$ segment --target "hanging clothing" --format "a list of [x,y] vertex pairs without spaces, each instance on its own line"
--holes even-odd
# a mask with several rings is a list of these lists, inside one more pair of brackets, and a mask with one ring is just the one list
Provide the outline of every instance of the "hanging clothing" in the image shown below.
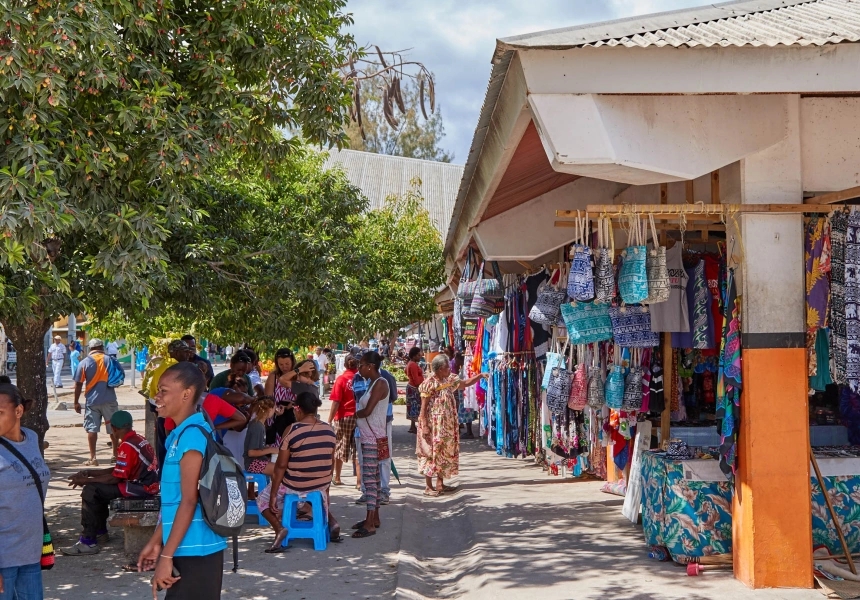
[[691,323],[696,312],[696,266],[687,268],[683,267],[687,277],[685,281],[687,282],[685,298],[687,303],[687,312],[688,320],[686,329],[676,331],[672,333],[672,348],[694,348],[694,332]]
[[860,212],[853,210],[849,216],[846,238],[845,271],[845,308],[847,349],[846,350],[846,378],[851,389],[856,392],[860,391],[860,316],[857,311],[860,306]]
[[725,304],[725,318],[717,385],[717,395],[716,418],[721,421],[720,468],[729,479],[733,479],[737,469],[737,437],[740,419],[739,409],[742,384],[741,357],[741,302],[737,294],[732,270],[730,270],[727,286],[727,296]]
[[664,377],[662,352],[655,349],[653,353],[651,364],[651,369],[650,390],[648,411],[651,413],[662,413],[665,408]]
[[848,224],[848,216],[842,209],[833,213],[830,218],[831,244],[832,251],[831,258],[831,283],[830,316],[829,320],[831,328],[830,345],[830,352],[833,363],[832,377],[837,384],[843,385],[847,383],[846,375],[847,359],[847,336],[845,302],[845,273],[846,239]]
[[708,289],[705,273],[705,260],[701,259],[694,269],[694,292],[693,315],[691,319],[693,339],[693,348],[700,349],[713,349],[715,345],[714,340],[714,324],[711,309],[711,295]]
[[833,381],[830,375],[829,341],[826,329],[818,329],[815,337],[814,350],[817,366],[816,373],[810,377],[810,386],[813,390],[824,392],[827,385],[831,385]]
[[828,310],[830,294],[830,283],[828,275],[831,270],[831,252],[830,229],[827,219],[812,216],[806,227],[805,242],[807,329],[816,329],[828,326]]
[[670,293],[669,299],[665,302],[650,305],[651,319],[651,330],[655,332],[690,332],[690,321],[687,295],[688,285],[688,275],[684,267],[682,257],[682,245],[678,242],[671,248],[667,249],[666,256],[669,277]]

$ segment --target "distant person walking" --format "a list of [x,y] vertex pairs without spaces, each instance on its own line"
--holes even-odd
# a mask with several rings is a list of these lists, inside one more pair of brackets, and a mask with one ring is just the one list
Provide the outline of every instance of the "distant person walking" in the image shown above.
[[[102,421],[104,420],[107,434],[111,433],[110,422],[111,416],[119,409],[115,389],[108,386],[108,369],[107,358],[104,352],[104,342],[98,338],[92,338],[89,342],[89,355],[82,360],[77,371],[74,375],[75,386],[74,391],[74,409],[79,415],[82,411],[80,397],[83,390],[85,395],[84,428],[87,433],[90,454],[90,458],[84,466],[99,466],[96,454],[97,440]],[[116,445],[113,445],[114,457],[116,454]]]
[[116,359],[118,358],[119,347],[115,341],[109,341],[105,348],[105,353],[110,357]]
[[57,335],[54,338],[54,343],[49,347],[48,352],[50,359],[50,363],[46,363],[46,366],[51,366],[53,374],[53,384],[55,388],[63,388],[61,375],[65,357],[67,351],[66,347],[62,342],[61,336]]
[[[0,384],[0,491],[0,541],[0,600],[40,600],[44,597],[40,562],[42,555],[44,534],[43,525],[43,499],[48,487],[50,472],[40,452],[38,436],[34,431],[21,427],[22,416],[31,406],[31,402],[23,398],[16,387],[8,383]],[[34,481],[33,472],[38,476],[38,482]]]
[[74,342],[69,344],[69,354],[71,374],[73,379],[80,363],[81,359],[81,351]]
[[159,417],[174,420],[176,427],[167,438],[167,452],[161,480],[161,522],[139,556],[138,571],[156,570],[152,579],[153,598],[157,588],[167,589],[166,600],[218,600],[221,596],[223,569],[223,551],[227,546],[225,538],[215,533],[204,520],[198,494],[198,486],[208,436],[212,430],[201,412],[197,411],[198,401],[205,392],[206,384],[204,376],[196,366],[186,361],[170,366],[160,377],[155,401]]

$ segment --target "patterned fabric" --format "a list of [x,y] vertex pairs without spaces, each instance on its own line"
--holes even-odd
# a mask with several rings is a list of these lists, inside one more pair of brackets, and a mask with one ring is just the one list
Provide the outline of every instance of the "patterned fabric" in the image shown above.
[[361,442],[361,482],[367,502],[366,503],[367,510],[378,510],[380,505],[379,499],[380,487],[380,474],[378,454],[378,445],[374,440],[369,443],[365,442]]
[[605,403],[604,385],[602,377],[602,368],[593,366],[588,368],[588,380],[587,399],[588,405],[595,409],[601,409]]
[[[860,523],[857,499],[860,495],[860,476],[824,476],[825,482],[835,511],[842,525],[842,529],[850,552],[855,553],[860,552]],[[842,554],[842,548],[833,521],[830,517],[825,501],[824,496],[817,479],[813,473],[812,480],[812,511],[813,545],[824,545],[829,549],[831,554]]]
[[266,459],[260,458],[256,458],[251,461],[246,470],[248,473],[259,474],[263,474],[270,461]]
[[648,281],[646,265],[646,246],[630,246],[622,253],[623,259],[618,284],[619,291],[623,301],[627,304],[636,304],[648,299]]
[[355,431],[357,424],[357,419],[354,415],[334,420],[332,424],[335,432],[336,438],[335,458],[344,462],[347,462],[354,459],[356,452]]
[[406,385],[406,392],[407,419],[412,420],[417,420],[420,412],[421,400],[419,391],[417,387],[410,385]]
[[458,377],[452,373],[445,381],[439,380],[434,374],[427,377],[420,387],[422,398],[428,398],[426,419],[418,421],[418,429],[416,450],[418,469],[421,474],[428,477],[440,476],[447,479],[457,475],[459,471],[459,427],[457,417],[457,402],[454,395],[454,387],[459,381]]
[[709,482],[689,481],[684,478],[684,461],[671,461],[662,454],[648,451],[643,453],[641,461],[642,477],[644,483],[642,513],[642,521],[646,544],[666,547],[674,560],[684,563],[686,558],[730,553],[732,549],[732,484],[728,482]]
[[815,217],[811,217],[806,229],[805,242],[807,324],[808,330],[827,327],[828,307],[830,292],[830,285],[828,274],[831,270],[830,239],[830,233],[827,219]]
[[695,267],[694,276],[694,294],[693,315],[691,320],[692,324],[693,348],[700,349],[708,349],[714,347],[713,333],[709,328],[710,303],[710,295],[705,277],[705,261],[701,259]]
[[605,383],[605,402],[607,407],[613,410],[618,410],[623,406],[625,387],[625,380],[622,365],[614,365]]
[[571,385],[571,390],[568,402],[568,408],[572,410],[583,410],[587,404],[588,400],[588,377],[585,364],[580,364],[576,366]]
[[637,348],[653,347],[659,345],[659,334],[651,331],[651,320],[648,308],[640,305],[630,305],[619,307],[611,307],[609,311],[615,342],[620,346],[626,348]]
[[847,213],[841,210],[833,213],[830,218],[832,255],[831,260],[831,286],[830,317],[829,321],[831,326],[830,351],[834,366],[832,374],[835,383],[842,385],[846,384],[846,364],[847,338],[845,312],[845,246],[848,223]]
[[640,366],[632,366],[629,370],[625,383],[624,397],[623,398],[622,409],[626,411],[636,411],[641,408],[643,399],[642,394],[642,385],[643,371]]
[[455,397],[457,400],[457,405],[458,409],[457,414],[458,420],[458,424],[465,424],[474,422],[477,415],[476,411],[465,406],[465,394],[463,390],[459,390],[455,392]]
[[646,260],[646,269],[648,280],[648,287],[649,291],[647,301],[648,304],[654,304],[668,301],[670,296],[670,284],[667,265],[666,248],[658,245],[656,247],[649,250]]
[[615,283],[614,270],[612,262],[612,257],[608,248],[600,248],[596,262],[595,273],[595,301],[609,303],[615,296]]
[[567,408],[567,404],[569,400],[572,382],[572,372],[560,367],[554,367],[550,375],[550,378],[546,393],[546,402],[548,407],[552,414],[557,416],[564,414]]
[[580,244],[573,245],[573,255],[567,289],[567,293],[572,299],[580,301],[589,301],[593,299],[595,295],[592,259],[592,251],[590,247]]
[[846,336],[847,345],[846,352],[846,378],[851,389],[856,392],[860,391],[860,315],[858,315],[858,306],[860,306],[860,212],[852,211],[849,216],[846,238],[845,267],[845,302]]
[[736,291],[733,270],[729,270],[727,285],[726,311],[718,372],[716,407],[716,418],[721,421],[720,468],[729,480],[737,473],[737,437],[740,419],[740,398],[742,386],[741,373],[741,324],[740,319],[741,303]]
[[596,302],[590,303],[572,302],[561,305],[561,314],[568,331],[570,343],[575,344],[586,344],[608,340],[612,338],[613,333],[608,304]]

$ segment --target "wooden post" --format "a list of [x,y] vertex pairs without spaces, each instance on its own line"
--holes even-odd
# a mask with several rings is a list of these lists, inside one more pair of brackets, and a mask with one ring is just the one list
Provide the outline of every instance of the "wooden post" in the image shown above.
[[671,398],[669,393],[672,388],[671,382],[674,375],[673,370],[671,337],[671,333],[662,333],[662,339],[663,361],[663,379],[665,406],[661,416],[661,434],[660,438],[662,446],[670,437],[671,421]]
[[[660,186],[660,205],[668,205],[668,184],[663,182]],[[660,241],[661,245],[666,246],[668,234],[664,229],[660,234]]]
[[695,203],[694,196],[694,184],[693,180],[689,180],[685,182],[685,199],[686,203],[691,204]]
[[720,191],[719,170],[716,170],[711,173],[711,204],[721,204],[720,197]]

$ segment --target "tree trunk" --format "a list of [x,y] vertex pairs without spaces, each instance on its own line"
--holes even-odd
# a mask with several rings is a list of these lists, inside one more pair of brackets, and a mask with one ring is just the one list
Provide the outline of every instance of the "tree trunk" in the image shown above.
[[17,352],[17,386],[24,397],[34,401],[32,408],[24,414],[21,425],[37,432],[41,444],[49,427],[46,413],[48,406],[44,343],[44,336],[52,322],[48,319],[33,318],[19,325],[6,325],[6,332]]

